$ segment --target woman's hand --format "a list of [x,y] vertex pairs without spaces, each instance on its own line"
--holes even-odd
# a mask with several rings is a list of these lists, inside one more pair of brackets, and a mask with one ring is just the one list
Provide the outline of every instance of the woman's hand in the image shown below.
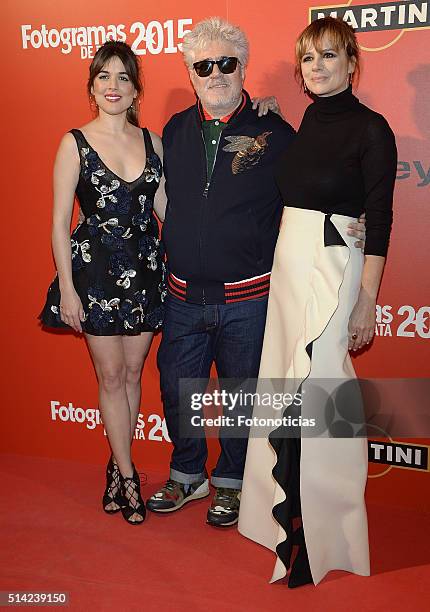
[[82,333],[82,328],[81,323],[85,320],[83,307],[80,299],[74,288],[61,290],[60,310],[60,316],[62,321],[74,329],[77,333]]
[[268,97],[256,97],[252,99],[253,106],[251,107],[255,110],[258,109],[258,116],[260,117],[267,114],[269,110],[270,110],[284,118],[280,109],[280,107],[276,97],[274,96],[270,96]]
[[362,287],[356,303],[351,314],[348,326],[348,349],[355,351],[370,343],[375,333],[376,317],[376,299],[371,297]]
[[364,251],[366,235],[366,223],[365,212],[360,217],[356,222],[352,222],[348,224],[348,232],[347,230],[348,235],[353,236],[358,239],[354,244],[355,247],[361,249],[363,253]]

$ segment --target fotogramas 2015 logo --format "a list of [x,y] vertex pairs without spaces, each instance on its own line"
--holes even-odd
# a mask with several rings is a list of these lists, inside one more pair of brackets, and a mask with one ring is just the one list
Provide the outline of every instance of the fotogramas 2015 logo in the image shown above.
[[[363,35],[359,36],[360,47],[367,51],[380,51],[391,46],[399,40],[406,30],[417,30],[430,28],[430,2],[391,2],[377,3],[355,2],[351,1],[343,4],[337,4],[314,7],[309,8],[309,23],[320,18],[329,16],[341,18],[352,26],[356,32]],[[370,37],[365,33],[372,33]]]
[[376,323],[375,334],[378,336],[394,336],[408,338],[413,338],[430,339],[430,306],[422,306],[417,308],[411,305],[403,305],[397,308],[390,305],[378,305],[376,307]]
[[79,49],[81,59],[92,58],[99,47],[107,40],[115,40],[128,42],[136,55],[144,55],[148,53],[155,55],[162,53],[171,54],[181,50],[181,41],[184,35],[189,31],[192,24],[192,19],[171,19],[163,22],[155,21],[144,23],[137,21],[128,26],[124,24],[70,27],[48,27],[44,24],[37,26],[30,24],[21,25],[22,48],[26,50],[33,49],[56,49],[67,55],[75,49]]
[[[73,402],[61,402],[57,400],[50,400],[50,416],[52,421],[57,422],[57,426],[63,423],[74,423],[91,431],[96,430],[98,425],[104,428],[101,414],[98,408],[84,408],[74,405]],[[170,438],[168,434],[166,422],[160,415],[154,414],[144,415],[139,413],[134,436],[134,440],[146,440],[160,442],[171,442]],[[103,434],[106,435],[105,429]]]

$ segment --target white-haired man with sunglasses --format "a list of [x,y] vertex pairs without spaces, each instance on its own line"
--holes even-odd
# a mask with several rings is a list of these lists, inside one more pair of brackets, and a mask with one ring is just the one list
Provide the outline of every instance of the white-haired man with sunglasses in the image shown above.
[[[158,358],[164,412],[173,446],[169,478],[166,484],[147,501],[147,508],[155,512],[167,513],[175,511],[188,502],[210,495],[206,469],[207,445],[203,429],[185,436],[182,428],[189,415],[180,401],[180,379],[196,379],[194,391],[204,392],[211,368],[215,363],[219,379],[257,379],[265,324],[271,268],[283,205],[274,178],[275,163],[294,137],[294,129],[273,111],[261,116],[243,87],[249,51],[247,38],[240,29],[218,18],[209,18],[199,23],[185,36],[183,44],[184,59],[198,99],[194,106],[173,116],[163,131],[164,164],[168,202],[163,232],[169,272],[165,322]],[[230,437],[221,429],[219,438],[221,451],[210,480],[216,491],[207,515],[208,524],[223,527],[237,523],[247,443],[247,437]]]

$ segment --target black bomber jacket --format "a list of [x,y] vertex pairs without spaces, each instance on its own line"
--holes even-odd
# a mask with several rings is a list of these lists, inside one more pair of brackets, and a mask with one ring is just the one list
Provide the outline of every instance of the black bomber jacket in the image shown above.
[[274,176],[276,162],[290,143],[295,133],[292,127],[276,114],[270,112],[261,118],[254,110],[248,94],[244,92],[245,98],[242,109],[231,117],[221,135],[210,183],[207,179],[206,156],[198,104],[174,115],[163,130],[164,166],[168,202],[162,236],[166,251],[169,272],[186,282],[186,301],[197,303],[224,303],[224,283],[230,283],[264,275],[271,270],[282,210],[281,197]]

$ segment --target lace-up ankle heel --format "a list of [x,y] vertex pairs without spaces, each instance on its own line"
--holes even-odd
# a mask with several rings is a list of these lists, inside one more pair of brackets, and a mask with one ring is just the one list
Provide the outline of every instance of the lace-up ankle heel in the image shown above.
[[[120,472],[117,464],[113,462],[112,454],[106,468],[106,488],[102,499],[103,510],[108,514],[114,514],[120,511],[123,504],[123,500],[121,494]],[[108,507],[114,505],[114,507]]]
[[139,525],[145,520],[146,512],[145,505],[140,492],[140,478],[133,464],[133,477],[124,477],[120,474],[121,486],[121,492],[123,501],[123,505],[121,508],[122,515],[127,522],[133,525]]

